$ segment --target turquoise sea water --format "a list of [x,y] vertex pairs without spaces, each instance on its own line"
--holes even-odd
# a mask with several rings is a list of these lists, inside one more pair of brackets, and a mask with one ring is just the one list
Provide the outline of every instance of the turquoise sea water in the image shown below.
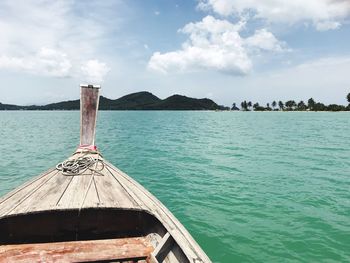
[[[335,113],[319,112],[163,112],[132,112],[99,112],[97,143],[105,158],[141,183],[157,197],[177,216],[214,262],[350,262],[350,114],[346,112]],[[75,149],[79,141],[79,111],[66,112],[0,112],[0,136],[1,140],[0,169],[0,195],[4,194],[27,180],[68,157]]]

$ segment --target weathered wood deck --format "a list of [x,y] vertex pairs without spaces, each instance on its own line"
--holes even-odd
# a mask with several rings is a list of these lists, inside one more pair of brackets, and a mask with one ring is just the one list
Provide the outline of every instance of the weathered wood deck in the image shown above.
[[[80,175],[70,176],[65,175],[60,171],[56,169],[52,169],[35,178],[22,186],[9,193],[0,199],[0,219],[13,216],[24,215],[42,211],[58,211],[73,210],[82,211],[93,208],[97,209],[108,208],[127,210],[144,211],[158,219],[166,229],[170,236],[181,248],[191,262],[211,262],[184,227],[181,224],[171,213],[167,208],[143,187],[127,175],[106,161],[104,161],[104,168],[98,172],[93,172],[89,170]],[[103,159],[100,155],[94,154],[93,156]],[[73,155],[74,159],[78,156]]]
[[8,215],[48,210],[72,209],[79,209],[95,207],[113,207],[134,209],[135,208],[140,208],[139,204],[128,194],[128,190],[124,188],[122,183],[123,177],[112,173],[112,168],[106,165],[100,173],[94,173],[89,170],[82,174],[74,176],[63,175],[62,172],[55,169],[49,171],[29,182],[22,187],[9,194],[0,200],[0,217]]

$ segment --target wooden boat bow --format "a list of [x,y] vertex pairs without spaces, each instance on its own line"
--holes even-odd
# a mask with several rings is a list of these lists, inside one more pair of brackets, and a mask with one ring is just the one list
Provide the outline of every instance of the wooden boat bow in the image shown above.
[[[211,262],[207,256],[183,226],[164,205],[141,185],[104,159],[97,149],[94,144],[96,119],[98,104],[98,88],[89,87],[82,87],[81,120],[81,127],[81,144],[78,149],[68,160],[73,162],[80,158],[88,157],[94,161],[93,165],[76,173],[70,174],[59,166],[49,170],[9,193],[0,199],[0,262],[49,262],[53,261],[66,262],[89,262],[93,261],[114,262]],[[85,101],[89,101],[89,110],[85,111]],[[91,99],[97,99],[96,103],[91,103]],[[85,94],[89,99],[84,101]]]

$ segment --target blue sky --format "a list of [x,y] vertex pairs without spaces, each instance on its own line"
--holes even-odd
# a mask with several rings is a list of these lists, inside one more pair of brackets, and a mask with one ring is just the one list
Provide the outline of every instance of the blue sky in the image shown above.
[[197,0],[191,1],[161,0],[47,1],[42,0],[14,1],[5,0],[0,2],[0,69],[1,89],[0,102],[19,104],[42,104],[79,97],[79,83],[94,83],[102,85],[102,94],[110,98],[116,98],[132,92],[147,90],[162,98],[176,93],[199,98],[208,97],[221,104],[227,105],[244,100],[258,101],[264,103],[274,100],[306,100],[310,97],[328,103],[346,103],[345,97],[350,91],[350,2],[345,0]]

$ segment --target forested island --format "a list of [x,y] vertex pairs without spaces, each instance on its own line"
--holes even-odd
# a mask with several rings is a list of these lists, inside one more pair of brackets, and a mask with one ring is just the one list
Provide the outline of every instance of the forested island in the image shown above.
[[[210,99],[205,98],[201,99],[192,98],[180,95],[173,95],[163,100],[149,92],[144,91],[130,94],[114,100],[101,96],[99,103],[99,110],[228,110],[228,107],[220,106]],[[22,106],[6,104],[0,104],[0,110],[80,110],[80,99],[75,100],[66,101],[39,106],[35,105],[27,106]]]
[[[229,107],[219,105],[211,99],[206,98],[200,99],[192,98],[180,95],[173,95],[165,99],[161,99],[149,92],[143,91],[142,92],[132,93],[117,99],[110,99],[103,96],[100,97],[99,110],[194,110],[239,111],[322,111],[350,111],[350,92],[346,98],[349,103],[347,106],[335,104],[326,105],[311,98],[307,102],[301,101],[297,102],[293,100],[289,100],[285,102],[281,101],[273,101],[265,106],[259,104],[258,102],[254,103],[246,100],[240,103],[239,107],[234,103]],[[67,101],[38,106],[38,105],[23,106],[8,104],[4,104],[0,103],[0,110],[80,110],[80,99]]]
[[320,102],[316,102],[312,97],[306,103],[303,101],[297,102],[293,100],[289,100],[285,102],[281,101],[272,101],[271,104],[267,102],[266,106],[263,106],[258,103],[259,102],[253,103],[250,101],[244,101],[240,103],[241,108],[237,107],[236,103],[232,104],[231,110],[252,111],[350,111],[350,92],[346,97],[349,104],[347,106],[335,104],[326,105]]

